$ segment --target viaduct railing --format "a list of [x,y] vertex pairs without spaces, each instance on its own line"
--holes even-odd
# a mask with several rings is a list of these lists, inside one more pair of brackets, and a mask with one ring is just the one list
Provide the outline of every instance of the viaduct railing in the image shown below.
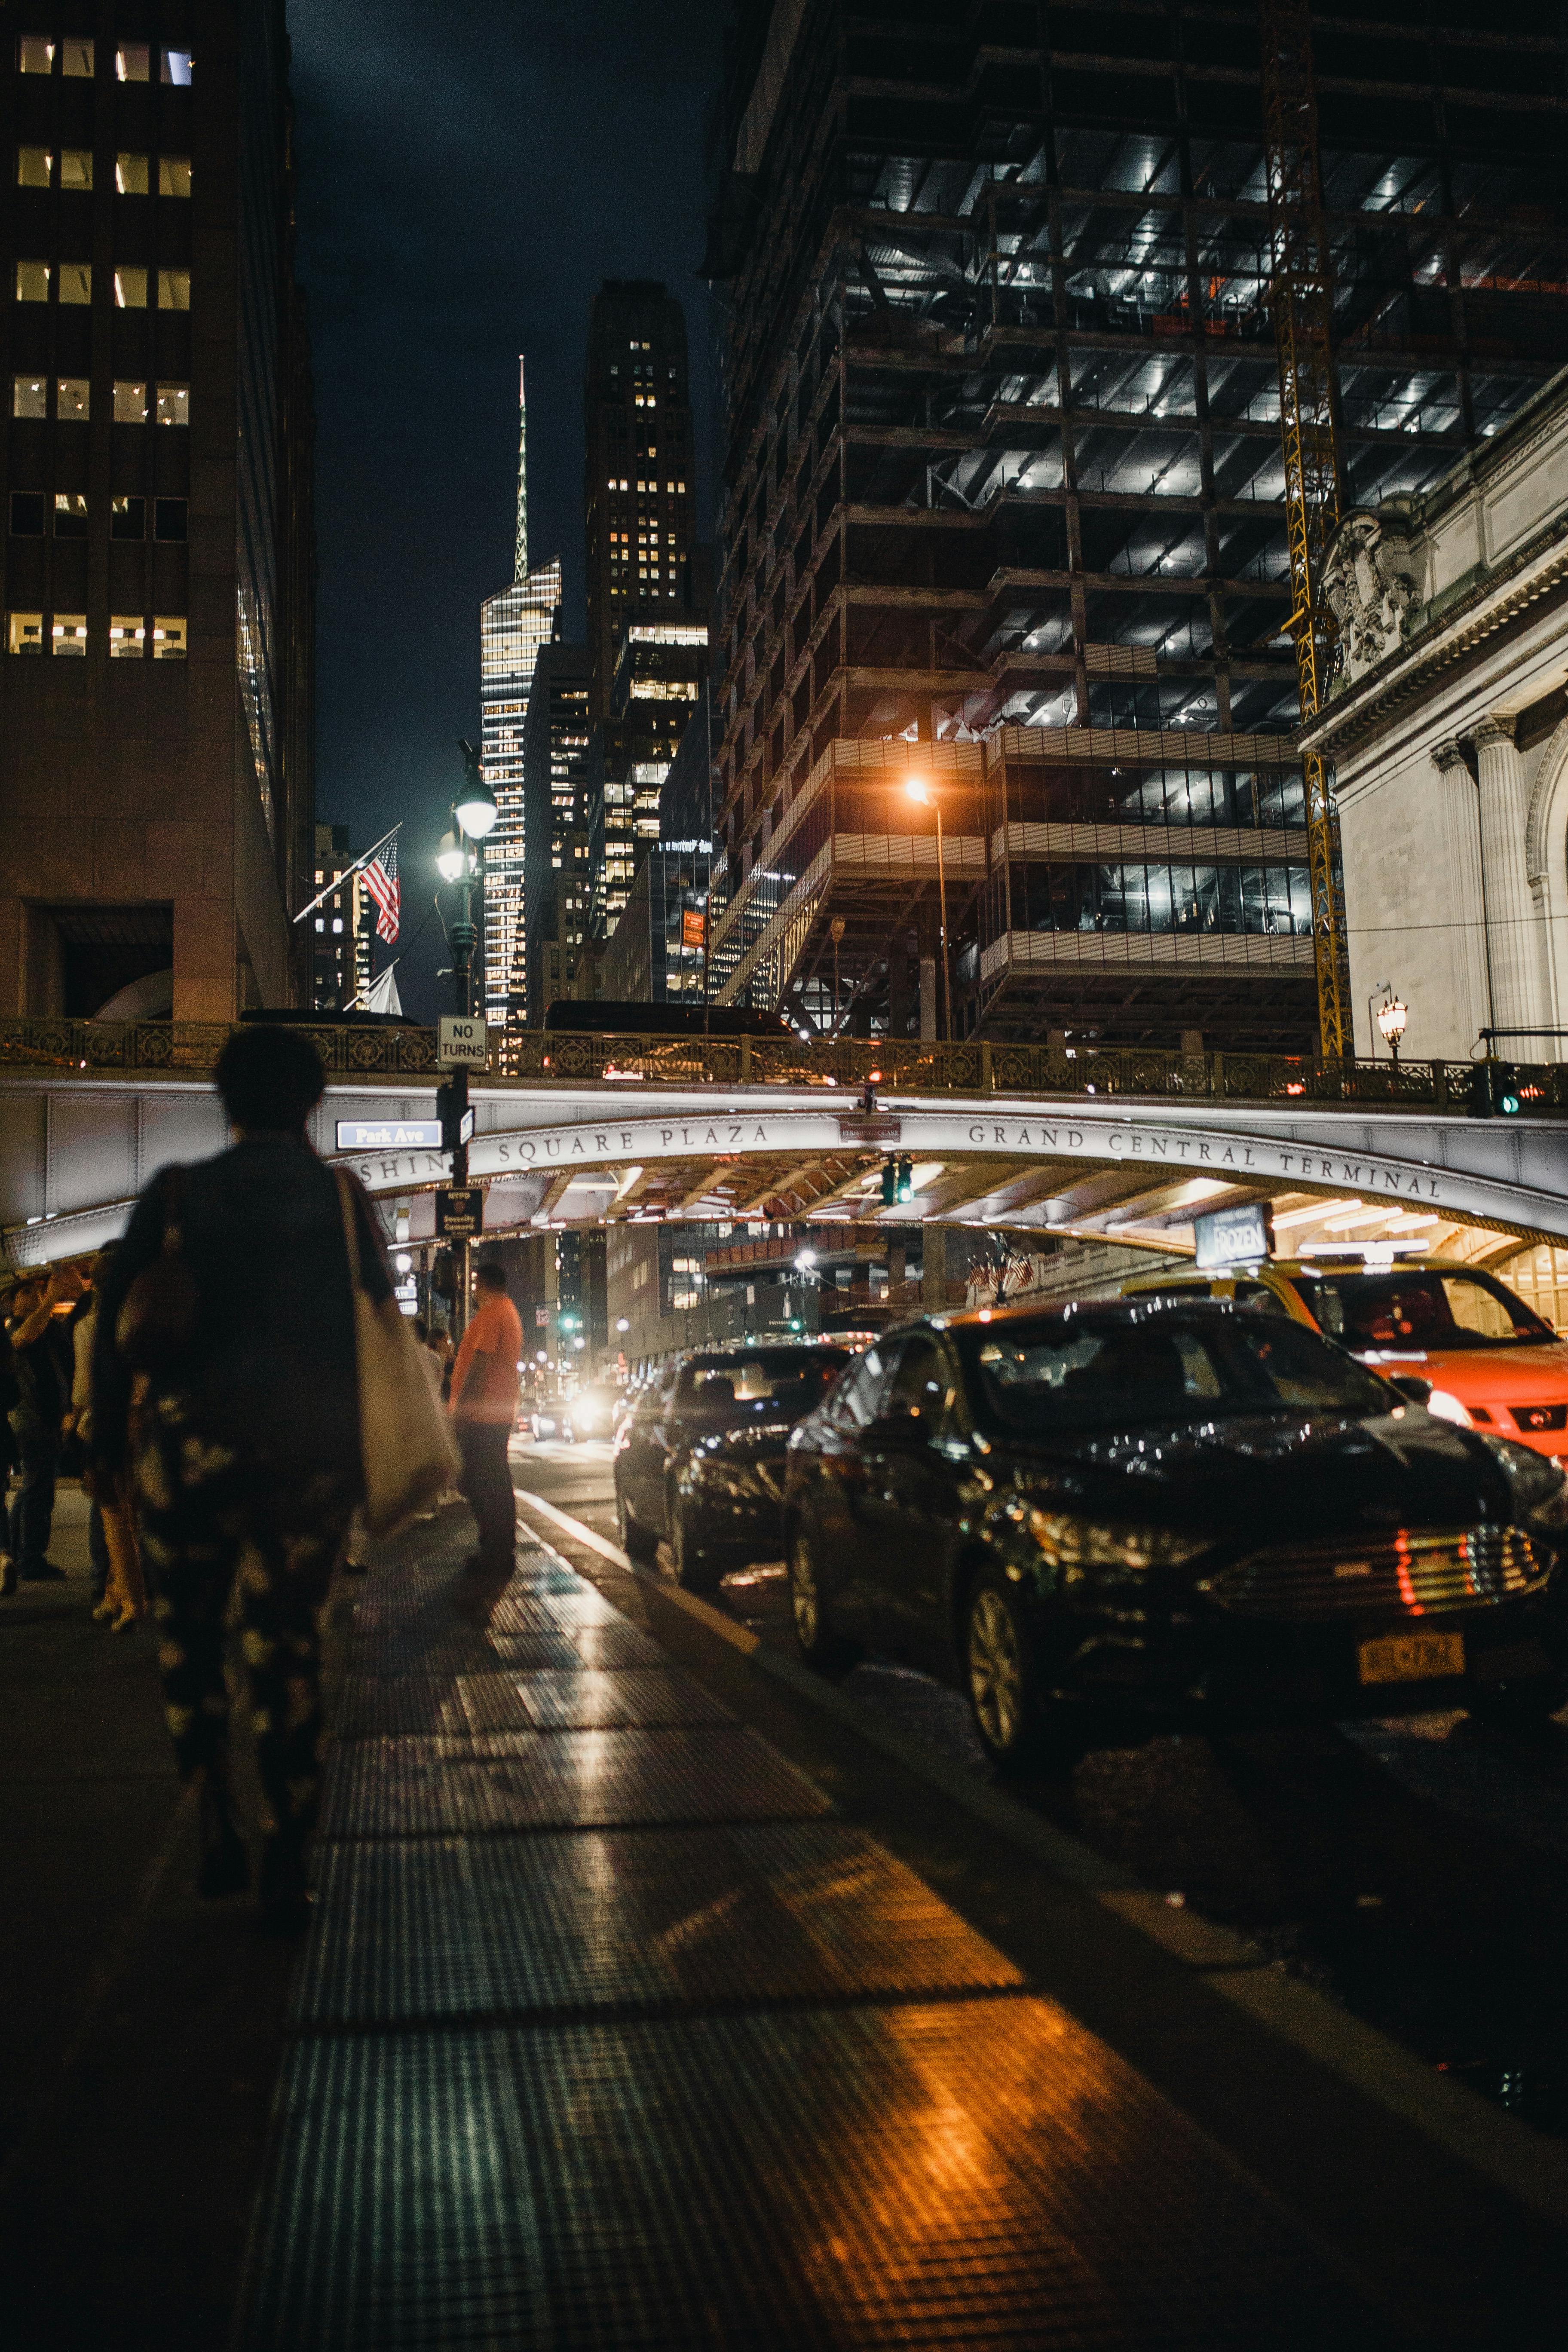
[[[1467,1106],[1471,1063],[1445,1061],[1358,1062],[1219,1052],[1193,1055],[1155,1048],[1066,1049],[1047,1044],[768,1040],[527,1032],[506,1036],[503,1066],[484,1077],[485,1087],[574,1087],[605,1081],[732,1087],[826,1085],[900,1094],[1090,1096],[1254,1103],[1299,1097],[1314,1105],[1405,1107],[1462,1115]],[[231,1029],[221,1024],[77,1022],[37,1017],[0,1021],[0,1070],[184,1077],[209,1074]],[[437,1070],[434,1030],[316,1026],[302,1019],[298,1027],[315,1040],[331,1077],[347,1082],[434,1081]],[[1568,1063],[1518,1066],[1521,1097],[1527,1115],[1568,1115]]]

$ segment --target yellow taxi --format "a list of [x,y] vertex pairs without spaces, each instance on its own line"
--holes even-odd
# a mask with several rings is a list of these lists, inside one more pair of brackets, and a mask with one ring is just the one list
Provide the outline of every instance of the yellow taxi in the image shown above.
[[1510,1439],[1568,1465],[1568,1343],[1497,1277],[1479,1268],[1433,1255],[1412,1256],[1393,1266],[1349,1255],[1342,1258],[1288,1259],[1213,1272],[1167,1270],[1123,1283],[1122,1296],[1211,1297],[1253,1311],[1283,1313],[1320,1332],[1392,1380],[1406,1376],[1430,1384],[1429,1412],[1462,1425]]

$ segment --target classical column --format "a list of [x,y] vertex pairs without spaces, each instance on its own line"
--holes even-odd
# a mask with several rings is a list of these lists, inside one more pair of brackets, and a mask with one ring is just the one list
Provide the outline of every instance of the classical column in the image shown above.
[[1454,1030],[1444,1052],[1460,1059],[1471,1050],[1481,1028],[1500,1019],[1493,1010],[1484,919],[1477,787],[1460,742],[1451,740],[1435,746],[1432,755],[1438,779],[1434,803],[1432,919],[1452,924],[1452,930],[1444,935],[1453,992]]
[[[1543,1021],[1541,947],[1535,905],[1526,869],[1527,797],[1521,762],[1509,729],[1489,715],[1474,730],[1479,776],[1480,856],[1495,1024],[1499,1028],[1523,1028]],[[1523,1037],[1502,1041],[1508,1058],[1534,1059],[1547,1041]]]

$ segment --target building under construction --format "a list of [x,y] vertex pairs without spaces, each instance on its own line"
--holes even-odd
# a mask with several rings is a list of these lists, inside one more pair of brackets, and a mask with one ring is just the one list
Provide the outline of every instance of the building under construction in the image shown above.
[[1568,358],[1568,47],[1556,10],[1511,0],[1387,5],[1373,20],[1303,5],[1098,0],[1048,6],[926,0],[864,17],[836,0],[781,0],[743,12],[732,51],[721,189],[706,267],[727,304],[721,584],[715,626],[718,832],[710,985],[725,1000],[783,1003],[825,1030],[938,1028],[939,808],[956,1033],[1025,1036],[1057,1028],[1130,1044],[1195,1030],[1229,1047],[1310,1051],[1320,1037],[1307,803],[1293,734],[1300,711],[1281,433],[1278,195],[1272,224],[1261,67],[1285,18],[1310,34],[1324,279],[1322,340],[1333,396],[1339,510],[1426,486]]

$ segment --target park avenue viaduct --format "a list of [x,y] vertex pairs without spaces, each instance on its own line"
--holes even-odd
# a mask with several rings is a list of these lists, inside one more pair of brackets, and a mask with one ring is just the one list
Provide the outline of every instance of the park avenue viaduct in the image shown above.
[[[879,1222],[881,1159],[894,1150],[913,1160],[917,1200],[888,1220],[1101,1240],[1173,1253],[1191,1248],[1194,1212],[1264,1197],[1289,1220],[1292,1247],[1353,1224],[1359,1239],[1418,1234],[1425,1244],[1485,1258],[1530,1239],[1568,1244],[1568,1077],[1556,1066],[1522,1074],[1527,1116],[1483,1122],[1465,1116],[1465,1067],[1457,1065],[1323,1066],[1269,1057],[1066,1051],[1059,1043],[1039,1046],[529,1037],[520,1076],[473,1084],[477,1122],[469,1174],[488,1185],[487,1231],[656,1219]],[[112,1238],[140,1189],[161,1164],[210,1156],[226,1139],[209,1075],[225,1030],[168,1024],[115,1025],[34,1020],[0,1024],[0,1234],[13,1267],[71,1256]],[[411,1124],[434,1118],[435,1046],[431,1032],[316,1030],[331,1081],[311,1132],[319,1150],[353,1166],[374,1196],[403,1208],[413,1242],[433,1231],[433,1190],[447,1172],[441,1154],[402,1139]],[[385,1130],[375,1149],[337,1151],[340,1121]]]

